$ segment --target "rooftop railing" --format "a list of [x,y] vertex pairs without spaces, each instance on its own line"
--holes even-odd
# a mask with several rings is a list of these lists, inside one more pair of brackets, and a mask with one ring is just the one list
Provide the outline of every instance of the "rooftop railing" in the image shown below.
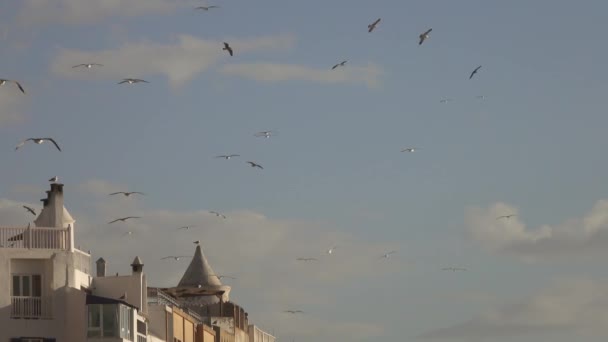
[[70,231],[71,227],[65,228],[30,227],[0,227],[0,248],[15,248],[38,249],[45,249],[66,250],[70,249]]

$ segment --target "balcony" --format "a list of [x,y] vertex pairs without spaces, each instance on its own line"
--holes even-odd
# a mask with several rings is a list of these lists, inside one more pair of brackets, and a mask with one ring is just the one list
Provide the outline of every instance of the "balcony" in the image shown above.
[[11,299],[12,306],[11,307],[11,318],[34,319],[52,319],[52,303],[50,297],[32,297],[12,296]]
[[70,227],[66,228],[19,227],[0,227],[0,248],[15,248],[38,249],[43,249],[66,250],[70,249]]

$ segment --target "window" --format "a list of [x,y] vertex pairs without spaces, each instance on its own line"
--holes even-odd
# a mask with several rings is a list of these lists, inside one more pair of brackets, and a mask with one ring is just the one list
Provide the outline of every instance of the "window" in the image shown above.
[[132,330],[133,318],[133,309],[127,306],[120,304],[87,304],[88,310],[87,337],[120,337],[128,340],[133,341],[133,334]]
[[12,296],[21,297],[41,297],[42,293],[41,284],[41,275],[13,275],[12,290]]

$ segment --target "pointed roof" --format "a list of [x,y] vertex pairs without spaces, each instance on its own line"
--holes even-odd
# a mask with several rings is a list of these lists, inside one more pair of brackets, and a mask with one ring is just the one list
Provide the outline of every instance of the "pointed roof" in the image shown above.
[[138,256],[136,256],[131,265],[132,266],[139,266],[139,265],[143,266],[143,264],[141,260]]
[[204,286],[219,287],[223,286],[218,277],[214,276],[216,274],[209,264],[209,263],[203,253],[200,245],[196,245],[195,253],[192,260],[178,285],[180,287],[185,287],[189,286],[196,287],[200,285]]

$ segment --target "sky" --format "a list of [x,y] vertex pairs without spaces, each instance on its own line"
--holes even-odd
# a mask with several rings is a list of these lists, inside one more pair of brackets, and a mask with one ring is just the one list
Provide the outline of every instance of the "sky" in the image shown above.
[[[0,87],[0,226],[25,226],[32,218],[20,205],[27,204],[38,210],[50,177],[57,176],[65,186],[66,206],[75,219],[77,245],[108,261],[109,273],[127,273],[135,255],[142,257],[150,286],[176,286],[189,261],[160,261],[164,255],[191,255],[197,239],[215,271],[238,278],[222,280],[233,287],[231,298],[248,310],[250,320],[286,341],[469,341],[526,342],[605,341],[608,334],[608,272],[603,266],[608,252],[608,214],[605,97],[608,90],[606,1],[535,0],[531,1],[432,0],[424,2],[340,0],[325,1],[149,0],[25,0],[0,2],[0,77],[21,82],[27,93],[8,83]],[[63,149],[29,143],[15,152],[15,145],[29,137],[54,137]],[[119,197],[107,195],[115,191],[142,191],[146,196]],[[116,84],[129,76],[150,81],[134,85]],[[112,219],[132,215],[142,219],[107,225]],[[97,69],[71,68],[79,63],[102,63]],[[430,38],[418,46],[418,35],[431,27]],[[275,130],[270,139],[254,137],[256,131]],[[382,18],[373,33],[367,33],[367,24]],[[222,50],[224,40],[235,50],[232,57]],[[297,257],[316,257],[319,262],[299,263]],[[221,6],[208,11],[193,10],[204,4]],[[287,309],[304,310],[304,315],[284,315]],[[229,161],[213,157],[224,154],[240,154]],[[227,215],[225,220],[208,213],[211,209]],[[464,267],[467,271],[441,271],[446,267]],[[251,168],[245,161],[255,161],[265,169]],[[379,258],[390,250],[398,251],[388,259]],[[470,71],[481,65],[479,72],[469,81]],[[407,147],[419,148],[414,153],[400,152]],[[195,225],[191,230],[176,230],[182,225]],[[329,69],[345,59],[344,67]],[[325,250],[337,244],[331,256]]]

